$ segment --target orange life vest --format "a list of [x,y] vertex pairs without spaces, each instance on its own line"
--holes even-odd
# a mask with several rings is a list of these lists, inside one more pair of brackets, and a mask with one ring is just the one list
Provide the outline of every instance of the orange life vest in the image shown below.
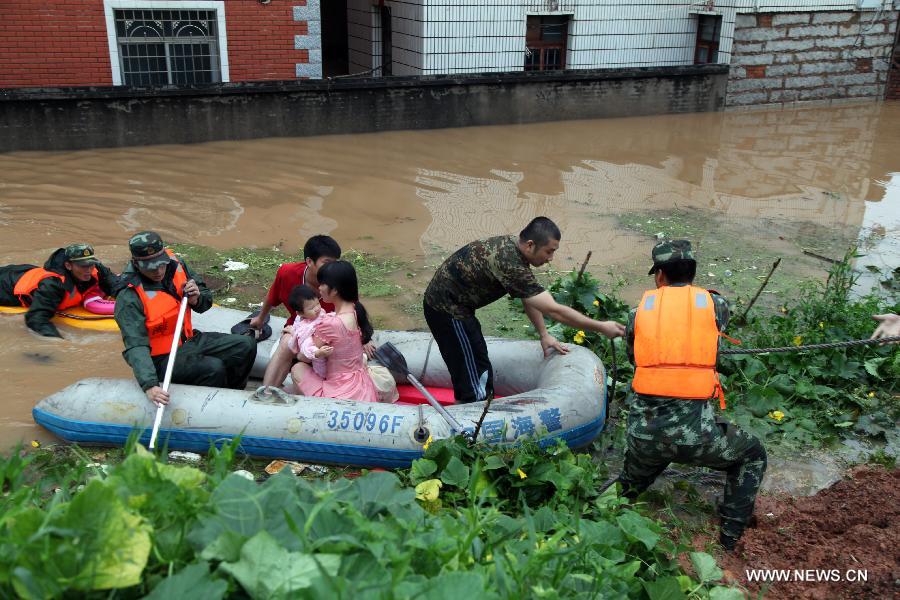
[[[36,267],[24,273],[16,283],[13,292],[20,302],[23,307],[29,306],[30,300],[41,281],[50,277],[55,277],[65,282],[65,277],[55,272],[38,267]],[[64,298],[57,307],[57,310],[63,310],[81,305],[83,300],[83,295],[78,289],[77,285],[73,285],[72,290],[67,292]],[[91,274],[96,281],[98,278],[98,271],[94,267]]]
[[719,398],[721,408],[725,408],[724,395],[716,368],[716,361],[719,333],[716,323],[714,304],[711,294],[704,289],[692,286],[666,286],[645,292],[636,312],[634,330],[634,351],[636,368],[632,389],[639,394],[689,399],[708,399],[715,396]]
[[[177,299],[165,291],[145,291],[143,285],[128,284],[131,288],[135,289],[143,304],[146,325],[150,343],[151,356],[170,354],[182,296],[182,289],[188,279],[183,266],[171,250],[166,249],[166,253],[178,263],[173,279],[173,285],[178,295]],[[178,347],[187,339],[193,337],[193,331],[191,321],[191,310],[187,309],[184,319],[182,333],[178,341]]]

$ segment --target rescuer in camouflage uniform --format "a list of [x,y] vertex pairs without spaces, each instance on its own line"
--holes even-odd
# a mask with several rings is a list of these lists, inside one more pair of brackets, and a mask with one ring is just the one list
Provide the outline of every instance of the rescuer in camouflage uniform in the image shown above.
[[552,349],[564,354],[569,351],[547,331],[544,321],[545,316],[575,328],[599,332],[611,338],[624,335],[624,325],[610,321],[597,321],[557,302],[537,281],[531,269],[549,262],[559,247],[561,235],[559,228],[547,217],[536,217],[516,236],[498,236],[469,243],[458,250],[441,264],[425,291],[423,304],[424,315],[450,373],[456,401],[462,403],[487,400],[493,396],[493,373],[485,341],[475,311],[509,294],[513,298],[521,299],[526,313],[539,335],[541,345],[545,355]]
[[[183,295],[188,297],[188,312],[204,312],[212,306],[213,296],[200,277],[193,273],[186,263],[168,250],[156,232],[140,232],[129,240],[132,259],[122,274],[115,309],[115,319],[121,331],[125,348],[122,355],[131,367],[139,385],[151,401],[158,404],[167,404],[170,396],[161,386],[167,366],[173,332],[160,337],[148,330],[146,308],[138,289],[151,298],[159,294],[168,294],[179,304]],[[186,335],[190,322],[187,314],[181,336],[183,342],[175,356],[172,383],[241,389],[245,387],[256,356],[256,341],[254,336],[194,331],[191,338]],[[153,343],[158,336],[166,347],[162,353],[152,353]],[[179,287],[174,284],[175,279],[182,276],[187,281]]]
[[[689,400],[684,398],[649,396],[633,393],[630,402],[627,427],[627,447],[623,471],[618,480],[622,485],[624,495],[632,500],[649,487],[671,462],[703,466],[722,471],[727,475],[724,500],[719,506],[721,521],[720,541],[727,550],[733,549],[752,516],[756,497],[767,465],[766,451],[760,440],[716,416],[709,400]],[[655,274],[658,288],[663,285],[684,286],[693,282],[696,263],[689,241],[677,240],[658,244],[652,250],[653,265],[650,274]],[[711,291],[717,327],[721,332],[728,323],[729,313],[727,302],[720,294]],[[635,365],[635,320],[637,309],[633,309],[626,330],[626,348],[630,361]]]
[[60,275],[42,278],[34,289],[25,294],[16,294],[16,287],[25,274],[36,269],[35,265],[23,264],[0,266],[0,306],[28,306],[25,316],[26,326],[37,334],[48,337],[63,337],[51,320],[67,298],[76,298],[80,305],[82,295],[95,288],[107,295],[113,295],[117,285],[118,277],[95,257],[93,247],[86,243],[77,243],[55,250],[43,266],[43,270]]

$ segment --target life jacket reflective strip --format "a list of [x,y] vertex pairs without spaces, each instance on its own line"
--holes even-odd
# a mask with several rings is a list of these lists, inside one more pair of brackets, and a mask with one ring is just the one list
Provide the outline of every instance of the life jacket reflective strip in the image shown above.
[[[14,294],[19,300],[23,307],[29,306],[30,300],[41,281],[50,277],[55,277],[65,282],[65,277],[58,273],[38,267],[25,272],[19,279],[14,286]],[[73,286],[72,291],[67,291],[64,298],[57,307],[56,310],[63,310],[82,305],[83,297],[77,286]],[[94,279],[98,280],[98,272],[96,268],[93,268],[91,274]]]
[[714,304],[711,294],[704,289],[692,286],[665,286],[658,289],[645,292],[635,315],[634,348],[636,369],[632,387],[635,392],[646,395],[691,399],[719,398],[721,408],[725,408],[724,395],[716,368],[716,361],[719,333],[716,323]]
[[[150,343],[151,357],[170,353],[182,296],[182,289],[188,279],[183,266],[171,250],[166,249],[166,253],[178,263],[173,278],[173,285],[178,295],[177,299],[165,291],[156,291],[146,292],[141,284],[128,284],[131,288],[135,289],[143,304],[146,325]],[[189,339],[194,336],[191,320],[191,312],[188,308],[184,317],[182,334],[179,338],[178,344],[179,348],[185,339]]]

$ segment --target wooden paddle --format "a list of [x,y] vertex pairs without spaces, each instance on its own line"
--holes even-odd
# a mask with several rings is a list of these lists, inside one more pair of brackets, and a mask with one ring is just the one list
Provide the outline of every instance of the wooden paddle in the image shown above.
[[[167,392],[170,384],[176,355],[179,347],[179,341],[188,304],[188,296],[184,295],[182,299],[177,320],[162,387],[163,391]],[[149,449],[154,449],[155,444],[165,407],[165,404],[159,404],[157,410],[149,444]]]

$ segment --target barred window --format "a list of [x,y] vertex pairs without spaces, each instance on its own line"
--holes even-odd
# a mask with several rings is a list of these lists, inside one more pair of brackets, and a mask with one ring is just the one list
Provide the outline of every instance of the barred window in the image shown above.
[[125,85],[138,87],[211,83],[222,81],[220,57],[218,43],[218,24],[216,10],[174,10],[153,8],[149,9],[114,9],[115,30],[120,59],[121,82]]

